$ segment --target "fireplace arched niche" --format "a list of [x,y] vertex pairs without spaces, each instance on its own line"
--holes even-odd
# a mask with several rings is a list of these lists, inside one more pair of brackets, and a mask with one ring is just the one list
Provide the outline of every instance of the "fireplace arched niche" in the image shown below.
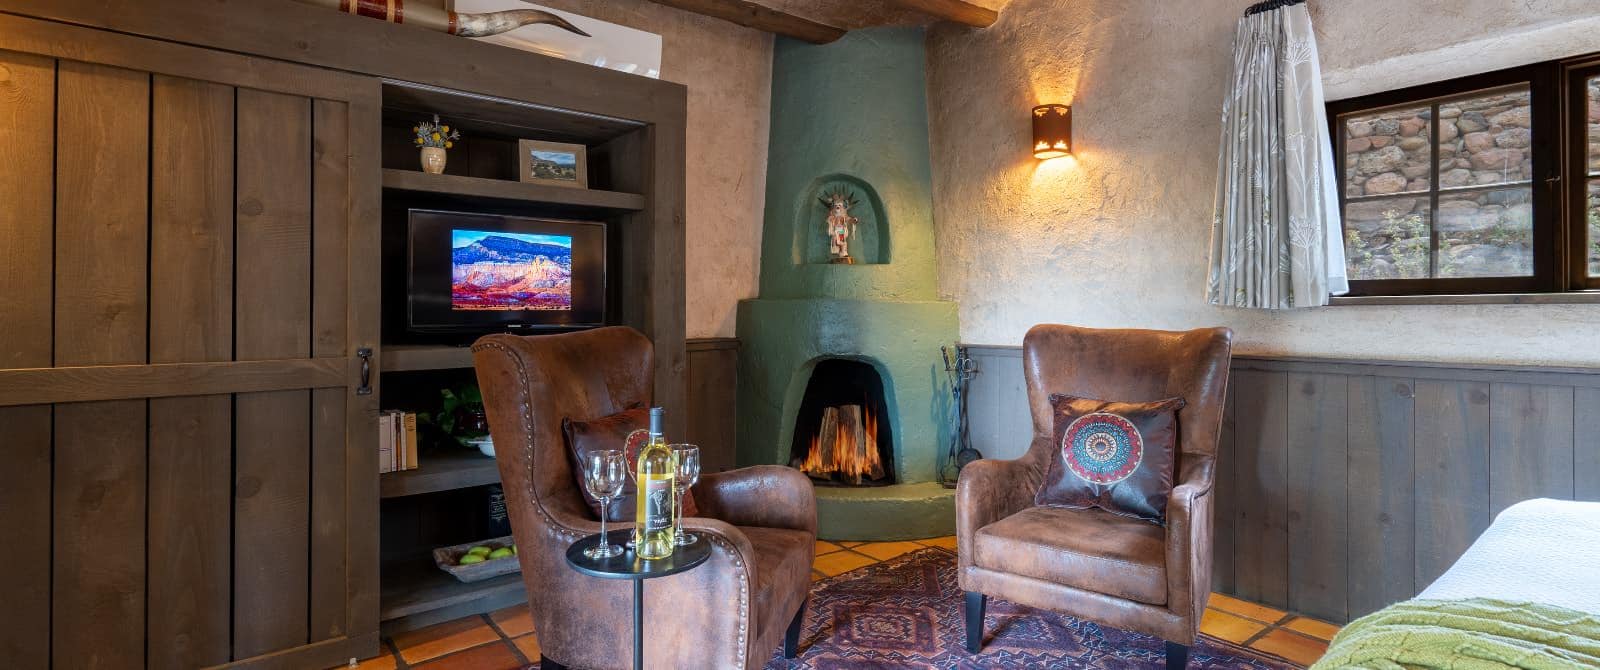
[[789,464],[805,473],[818,485],[841,486],[885,486],[895,483],[894,436],[892,415],[889,410],[888,380],[872,362],[852,358],[832,357],[818,360],[810,368],[809,378],[794,416]]

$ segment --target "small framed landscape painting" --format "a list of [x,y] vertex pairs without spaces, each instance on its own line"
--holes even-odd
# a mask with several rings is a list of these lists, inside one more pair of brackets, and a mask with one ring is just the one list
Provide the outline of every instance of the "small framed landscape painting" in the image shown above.
[[580,188],[587,188],[587,154],[585,145],[550,142],[524,139],[519,141],[520,169],[520,181]]

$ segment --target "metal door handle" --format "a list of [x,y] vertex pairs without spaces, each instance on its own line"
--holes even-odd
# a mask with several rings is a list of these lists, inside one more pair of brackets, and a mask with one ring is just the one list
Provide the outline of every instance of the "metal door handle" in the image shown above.
[[370,384],[372,367],[372,358],[373,352],[370,347],[362,347],[357,350],[357,355],[361,360],[360,377],[359,384],[355,391],[356,395],[361,396],[372,394],[372,389]]

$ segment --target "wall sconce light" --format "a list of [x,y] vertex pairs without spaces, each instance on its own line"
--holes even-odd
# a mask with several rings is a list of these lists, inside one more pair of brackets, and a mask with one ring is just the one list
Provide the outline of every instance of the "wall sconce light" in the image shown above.
[[1032,124],[1033,134],[1033,155],[1039,159],[1049,159],[1069,155],[1072,150],[1071,127],[1071,106],[1056,104],[1045,104],[1034,107]]

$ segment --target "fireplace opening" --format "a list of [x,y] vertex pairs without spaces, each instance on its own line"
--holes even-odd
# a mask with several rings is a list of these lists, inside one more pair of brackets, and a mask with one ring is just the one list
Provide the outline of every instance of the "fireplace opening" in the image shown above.
[[880,486],[894,483],[892,429],[886,406],[883,381],[876,369],[867,363],[845,359],[826,359],[814,366],[796,417],[790,464],[805,473],[820,485],[851,486]]

